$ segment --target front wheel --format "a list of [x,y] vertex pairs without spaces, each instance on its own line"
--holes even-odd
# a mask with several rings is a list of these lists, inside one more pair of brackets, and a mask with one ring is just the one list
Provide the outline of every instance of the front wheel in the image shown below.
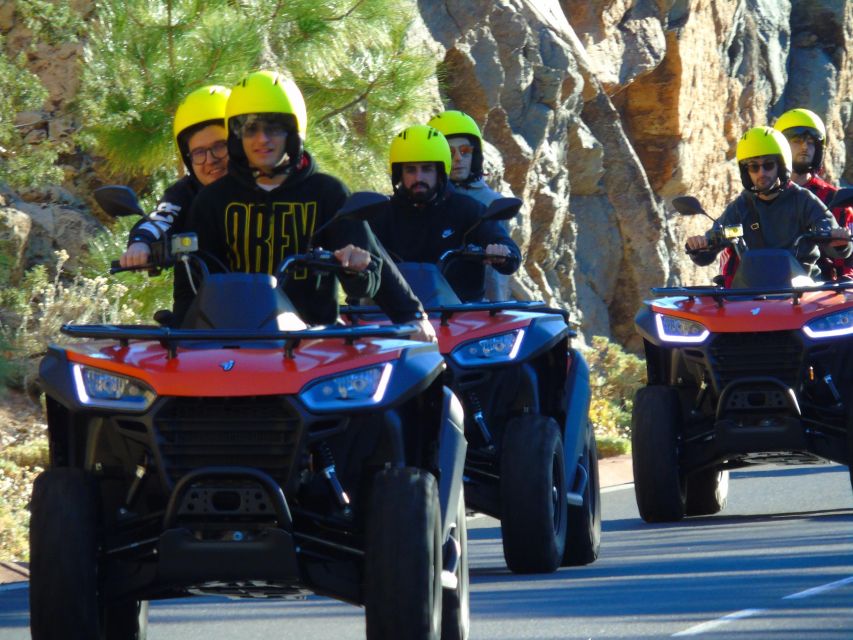
[[455,588],[444,587],[443,592],[441,640],[467,640],[470,629],[470,589],[467,544],[467,524],[464,494],[460,489],[455,526],[449,544],[458,545],[458,560],[455,573],[456,583]]
[[685,508],[686,514],[690,516],[711,515],[718,513],[726,507],[729,484],[729,471],[714,467],[691,474],[687,479],[686,501]]
[[367,522],[365,558],[365,602],[367,640],[395,640],[399,638],[410,638],[416,640],[438,640],[441,628],[442,584],[442,549],[440,513],[437,484],[432,474],[413,468],[384,469],[375,475]]
[[48,470],[39,475],[34,484],[31,505],[30,538],[30,610],[32,640],[145,640],[147,626],[147,602],[133,601],[105,604],[98,595],[98,568],[97,545],[98,505],[96,488],[92,478],[79,468],[57,468]]
[[567,526],[567,485],[562,438],[556,421],[546,416],[527,414],[514,419],[507,423],[502,445],[500,474],[501,518],[504,557],[510,570],[516,573],[552,573],[559,567],[565,549]]
[[588,480],[583,495],[583,504],[579,506],[568,506],[568,528],[565,549],[562,562],[562,566],[580,566],[589,564],[595,561],[599,555],[601,534],[600,482],[598,464],[597,446],[593,434],[587,447],[580,465],[587,474]]
[[685,516],[686,500],[685,489],[678,458],[678,442],[681,425],[681,409],[677,391],[670,387],[655,385],[640,388],[635,395],[632,417],[632,454],[635,494],[640,515],[645,522],[672,522],[681,520]]

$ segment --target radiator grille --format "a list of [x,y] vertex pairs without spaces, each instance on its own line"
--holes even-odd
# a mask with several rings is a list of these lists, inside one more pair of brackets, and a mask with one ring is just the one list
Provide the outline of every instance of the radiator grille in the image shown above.
[[205,466],[248,466],[263,470],[284,486],[293,465],[299,442],[301,427],[298,415],[283,396],[267,396],[240,398],[172,398],[156,414],[155,425],[166,474],[174,482],[191,470]]
[[803,346],[794,333],[786,332],[763,332],[757,333],[719,334],[715,335],[709,349],[710,364],[719,393],[727,384],[738,378],[754,376],[774,376],[790,387],[796,387],[800,374],[803,356]]

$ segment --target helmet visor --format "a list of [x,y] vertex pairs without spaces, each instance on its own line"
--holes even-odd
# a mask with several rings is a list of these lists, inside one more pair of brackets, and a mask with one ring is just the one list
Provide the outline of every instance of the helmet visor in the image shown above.
[[296,126],[295,119],[290,114],[265,113],[234,116],[228,120],[230,133],[239,138],[251,138],[260,134],[270,138],[280,138],[296,132]]
[[797,126],[793,127],[790,127],[784,130],[783,133],[785,137],[789,139],[800,136],[810,136],[816,142],[822,141],[823,137],[819,131],[813,127],[803,126]]

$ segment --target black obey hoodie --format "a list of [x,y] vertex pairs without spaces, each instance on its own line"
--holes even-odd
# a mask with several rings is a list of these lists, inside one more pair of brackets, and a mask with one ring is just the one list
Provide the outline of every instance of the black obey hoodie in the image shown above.
[[[283,258],[305,251],[314,232],[331,219],[347,198],[349,192],[340,180],[318,171],[312,158],[306,152],[297,167],[291,171],[283,183],[270,191],[259,188],[248,167],[232,158],[227,175],[201,190],[193,203],[187,224],[187,230],[198,234],[200,255],[213,256],[233,272],[272,274]],[[334,277],[317,278],[315,273],[294,272],[285,284],[285,292],[295,305],[304,321],[310,324],[330,324],[338,318],[338,307]],[[313,242],[313,246],[333,250],[352,244],[369,250],[371,233],[364,222],[353,220],[345,220],[325,228]],[[368,270],[361,274],[340,277],[347,294],[355,297],[374,296],[378,289],[381,260],[376,258]],[[188,285],[175,293],[175,315],[182,319],[194,296]],[[211,272],[218,271],[215,261],[207,259]]]

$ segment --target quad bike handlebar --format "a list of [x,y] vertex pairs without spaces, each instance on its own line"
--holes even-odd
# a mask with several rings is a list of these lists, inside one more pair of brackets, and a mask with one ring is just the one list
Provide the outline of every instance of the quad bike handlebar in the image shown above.
[[[731,246],[739,256],[749,249],[742,235],[736,235],[733,227],[724,227],[717,225],[705,233],[708,248],[700,249],[691,249],[685,246],[685,250],[688,255],[693,255],[710,250],[715,250],[721,247]],[[795,250],[802,241],[810,242],[821,245],[844,239],[832,236],[831,232],[823,231],[809,231],[797,236],[793,244]],[[853,242],[852,238],[847,237],[846,242]]]
[[352,274],[359,273],[359,271],[342,265],[336,257],[334,252],[320,248],[313,248],[302,254],[295,254],[287,257],[280,263],[275,272],[275,277],[280,278],[286,275],[291,269],[300,269],[305,268],[329,273],[342,274]]
[[443,253],[439,260],[439,266],[442,270],[452,261],[458,259],[464,259],[483,262],[491,260],[500,261],[506,260],[509,256],[497,254],[487,253],[483,247],[476,245],[470,244],[460,249],[450,250]]

